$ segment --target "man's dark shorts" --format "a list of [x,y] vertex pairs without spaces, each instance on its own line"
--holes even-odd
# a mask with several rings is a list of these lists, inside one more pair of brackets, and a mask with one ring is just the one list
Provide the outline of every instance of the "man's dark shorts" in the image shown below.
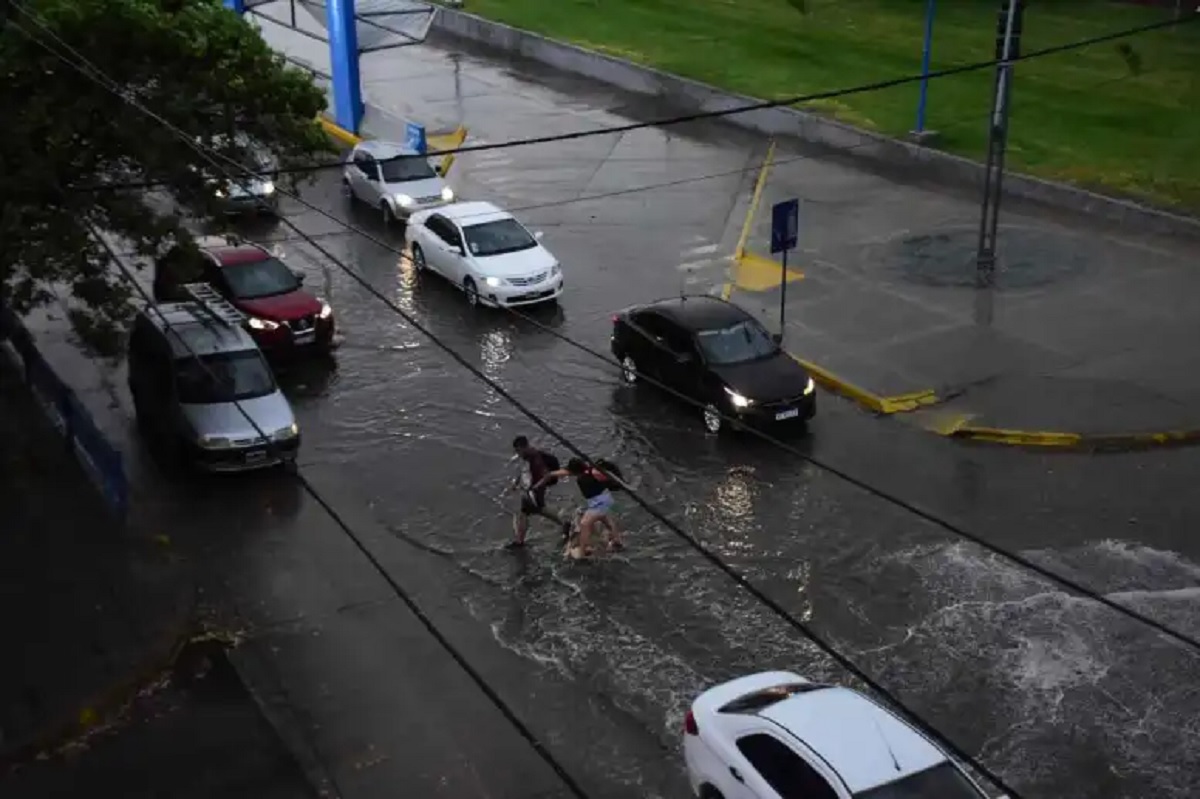
[[539,513],[545,509],[546,487],[523,492],[521,502],[521,513],[528,515]]

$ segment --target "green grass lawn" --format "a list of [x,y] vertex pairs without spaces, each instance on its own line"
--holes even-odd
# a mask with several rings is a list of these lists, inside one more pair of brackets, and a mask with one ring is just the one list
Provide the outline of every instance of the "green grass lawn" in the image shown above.
[[[806,15],[787,0],[466,0],[466,11],[759,98],[772,99],[864,83],[919,71],[926,0],[806,0]],[[1009,159],[1011,169],[1190,210],[1200,210],[1200,20],[1196,23],[1128,38],[1141,68],[1135,72],[1113,42],[1019,64],[1014,84]],[[1028,0],[1023,47],[1026,51],[1164,19],[1171,12],[1102,0]],[[986,125],[995,72],[987,70],[932,81],[927,126],[942,133],[939,147],[979,158],[986,150]],[[934,69],[992,58],[997,0],[939,0],[933,52]],[[916,84],[817,103],[812,109],[887,134],[902,135],[914,127],[918,88]]]

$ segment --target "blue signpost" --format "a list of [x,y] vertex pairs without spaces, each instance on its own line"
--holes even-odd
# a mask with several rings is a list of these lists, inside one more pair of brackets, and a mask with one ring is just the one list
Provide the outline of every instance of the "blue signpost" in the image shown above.
[[928,91],[934,21],[936,9],[936,0],[927,0],[921,71],[922,76],[918,104],[916,126],[914,132],[915,138],[919,141],[928,136],[925,129],[927,107]]
[[426,132],[424,126],[411,122],[406,122],[406,146],[414,151],[423,155],[427,153],[427,145]]
[[799,200],[794,198],[774,204],[772,209],[771,254],[781,254],[780,336],[785,333],[785,313],[787,274],[787,253],[798,245]]

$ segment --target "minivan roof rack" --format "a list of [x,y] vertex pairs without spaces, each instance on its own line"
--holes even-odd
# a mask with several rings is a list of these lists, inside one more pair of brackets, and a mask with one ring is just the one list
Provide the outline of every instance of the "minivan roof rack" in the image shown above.
[[187,295],[198,304],[205,313],[214,320],[226,325],[236,327],[241,325],[246,319],[245,315],[225,299],[210,285],[206,283],[186,283],[181,287]]

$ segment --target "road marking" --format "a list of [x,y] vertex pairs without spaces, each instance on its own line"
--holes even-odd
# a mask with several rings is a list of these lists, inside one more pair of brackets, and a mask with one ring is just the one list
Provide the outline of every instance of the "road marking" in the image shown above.
[[687,256],[711,254],[716,252],[719,246],[716,243],[693,247],[683,252],[683,255]]

